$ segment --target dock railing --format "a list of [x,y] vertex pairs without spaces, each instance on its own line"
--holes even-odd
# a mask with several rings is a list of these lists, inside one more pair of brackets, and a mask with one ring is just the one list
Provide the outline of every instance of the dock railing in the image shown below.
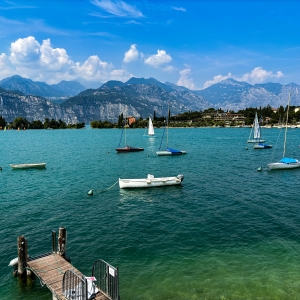
[[97,260],[94,264],[92,270],[92,274],[96,279],[97,285],[100,289],[103,292],[112,300],[119,300],[119,275],[118,268],[116,268],[112,266],[103,260]]
[[64,273],[63,279],[62,286],[63,295],[68,299],[85,300],[89,299],[88,298],[87,287],[87,282],[85,278],[81,276],[79,276],[71,270],[69,270]]

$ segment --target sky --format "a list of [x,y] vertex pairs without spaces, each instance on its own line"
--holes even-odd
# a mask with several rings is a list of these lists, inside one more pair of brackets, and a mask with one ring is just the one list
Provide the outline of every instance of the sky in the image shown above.
[[125,82],[132,77],[154,78],[162,82],[169,82],[195,90],[203,89],[228,78],[255,84],[271,82],[286,84],[293,82],[300,85],[300,1],[284,0],[230,0],[187,0],[183,1],[157,0],[120,1],[116,0],[53,0],[49,1],[35,0],[0,0],[0,80],[15,75],[50,84],[56,84],[63,80],[81,82],[87,87],[99,87],[110,79]]

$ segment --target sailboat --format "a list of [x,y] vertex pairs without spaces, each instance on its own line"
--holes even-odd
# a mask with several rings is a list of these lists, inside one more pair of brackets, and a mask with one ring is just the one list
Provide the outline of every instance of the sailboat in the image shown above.
[[290,94],[289,94],[287,110],[287,114],[285,127],[284,146],[283,157],[279,162],[271,163],[268,164],[268,168],[271,170],[286,169],[291,169],[300,167],[300,163],[299,160],[293,158],[289,158],[285,156],[286,154],[286,145],[288,122],[288,118],[290,99]]
[[269,145],[263,142],[261,142],[263,141],[259,138],[258,142],[253,145],[253,148],[256,149],[265,149],[272,148],[272,145]]
[[[133,147],[128,145],[127,146],[126,135],[126,117],[125,119],[125,124],[123,128],[120,140],[119,147],[117,148],[116,149],[117,152],[133,152],[144,151],[144,148]],[[122,139],[123,131],[124,133],[125,146],[124,147],[120,147],[120,146]]]
[[[256,143],[260,142],[264,143],[266,141],[261,139],[260,138],[260,127],[257,115],[257,113],[256,111],[253,126],[250,133],[249,138],[247,142],[248,143]],[[253,132],[253,137],[251,140],[252,130]]]
[[[166,146],[165,150],[161,151],[160,152],[162,142],[164,137],[164,133],[163,133],[160,145],[159,151],[156,152],[156,154],[160,156],[173,155],[179,155],[186,154],[186,151],[180,150],[175,149],[171,148],[168,147],[168,118],[166,122],[166,128],[165,126],[166,132]],[[165,133],[165,130],[164,131]]]
[[149,118],[147,131],[147,135],[145,132],[144,137],[154,138],[156,137],[155,134],[153,124],[150,116]]

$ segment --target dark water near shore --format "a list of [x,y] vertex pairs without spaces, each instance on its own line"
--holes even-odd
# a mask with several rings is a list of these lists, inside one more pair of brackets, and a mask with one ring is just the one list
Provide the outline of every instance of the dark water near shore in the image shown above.
[[[265,129],[263,136],[273,149],[255,150],[246,142],[251,129],[243,128],[171,128],[169,132],[169,146],[187,151],[187,155],[175,157],[158,157],[155,153],[160,143],[160,138],[152,139],[143,138],[144,130],[127,130],[127,140],[130,145],[145,148],[144,152],[119,154],[115,152],[122,130],[48,130],[0,131],[0,165],[3,169],[0,173],[0,251],[0,299],[52,299],[51,293],[37,281],[24,283],[12,276],[12,268],[7,266],[10,260],[17,256],[17,237],[22,234],[27,238],[30,256],[51,251],[51,230],[57,230],[61,226],[66,227],[68,235],[67,254],[71,257],[73,265],[88,276],[94,261],[101,258],[120,269],[120,300],[151,299],[299,299],[300,289],[300,203],[299,190],[300,170],[266,171],[267,163],[281,159],[283,151],[283,132],[279,138],[279,129]],[[158,177],[183,174],[185,178],[182,186],[151,189],[129,190],[120,190],[116,183],[119,178],[145,178],[148,173]],[[288,129],[287,155],[300,159],[300,129]],[[43,170],[11,170],[9,163],[47,162],[47,168]],[[86,195],[91,188],[96,189],[93,196]],[[163,129],[157,129],[156,134],[161,136]],[[256,171],[262,165],[263,172]]]

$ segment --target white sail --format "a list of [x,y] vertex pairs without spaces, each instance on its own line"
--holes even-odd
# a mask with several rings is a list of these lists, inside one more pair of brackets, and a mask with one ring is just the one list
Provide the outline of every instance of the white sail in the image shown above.
[[148,135],[154,135],[155,133],[154,134],[154,129],[152,121],[150,117],[149,118],[148,133]]
[[257,113],[255,114],[254,127],[254,139],[258,139],[259,141],[260,137],[260,128],[258,120]]

